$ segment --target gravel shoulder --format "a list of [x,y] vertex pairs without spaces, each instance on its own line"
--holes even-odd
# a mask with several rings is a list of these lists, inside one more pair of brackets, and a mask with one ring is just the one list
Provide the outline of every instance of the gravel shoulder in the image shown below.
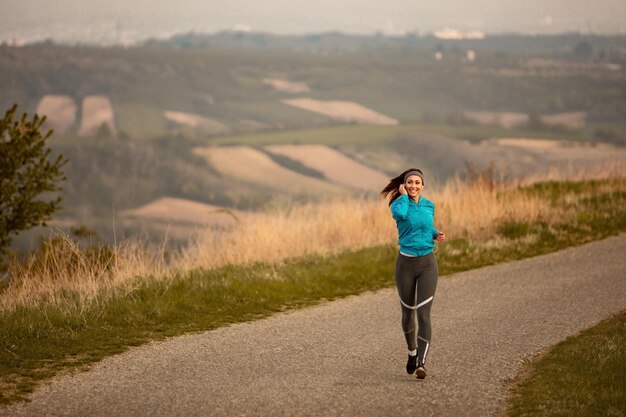
[[[400,324],[400,307],[394,287],[386,289],[208,332],[178,337],[136,348],[98,363],[89,371],[57,378],[37,390],[27,402],[0,409],[0,416],[75,416],[96,415],[119,416],[190,416],[261,415],[414,416],[499,415],[505,403],[508,384],[519,372],[522,361],[530,359],[537,352],[626,308],[626,234],[616,237],[521,261],[483,268],[440,278],[432,310],[433,333],[427,366],[429,378],[419,381],[405,373],[406,350]],[[390,285],[393,268],[390,264]]]

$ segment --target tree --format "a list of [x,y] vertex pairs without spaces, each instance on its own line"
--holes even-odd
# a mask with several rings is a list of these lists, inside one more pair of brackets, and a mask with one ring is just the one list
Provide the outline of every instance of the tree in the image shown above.
[[61,168],[68,162],[64,155],[58,155],[52,163],[49,159],[50,149],[46,147],[46,140],[53,134],[52,130],[42,135],[41,128],[46,118],[35,114],[32,121],[28,121],[28,114],[23,114],[20,120],[13,120],[18,107],[16,103],[0,121],[0,262],[6,254],[11,240],[11,235],[38,225],[45,225],[53,213],[60,208],[61,196],[54,197],[53,193],[60,191],[59,182],[66,179]]

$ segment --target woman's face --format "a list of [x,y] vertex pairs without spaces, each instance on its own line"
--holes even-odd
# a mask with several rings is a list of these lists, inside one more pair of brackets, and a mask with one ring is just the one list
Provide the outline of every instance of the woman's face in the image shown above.
[[419,176],[415,175],[410,175],[407,179],[405,183],[405,189],[409,197],[413,199],[417,199],[423,188],[422,180]]

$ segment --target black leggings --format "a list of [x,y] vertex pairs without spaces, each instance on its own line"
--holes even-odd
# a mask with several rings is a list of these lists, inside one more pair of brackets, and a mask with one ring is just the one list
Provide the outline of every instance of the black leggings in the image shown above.
[[[399,254],[396,262],[395,275],[397,288],[401,303],[402,315],[402,326],[409,351],[418,350],[418,357],[420,361],[425,362],[430,343],[431,333],[430,313],[438,278],[438,268],[434,253],[415,257]],[[417,311],[418,331],[416,332],[416,309]]]

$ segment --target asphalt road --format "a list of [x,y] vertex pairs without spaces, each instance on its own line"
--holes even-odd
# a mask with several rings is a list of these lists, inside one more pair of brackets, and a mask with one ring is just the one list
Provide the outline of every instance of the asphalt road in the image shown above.
[[37,390],[28,402],[0,409],[1,416],[223,416],[227,415],[282,416],[474,416],[497,415],[505,404],[507,385],[518,373],[522,362],[541,350],[626,308],[626,235],[526,260],[479,269],[440,278],[432,310],[433,333],[427,366],[429,377],[420,381],[405,373],[406,350],[400,323],[400,309],[395,289],[386,289],[260,320],[146,345],[100,362],[89,371],[58,378]]

